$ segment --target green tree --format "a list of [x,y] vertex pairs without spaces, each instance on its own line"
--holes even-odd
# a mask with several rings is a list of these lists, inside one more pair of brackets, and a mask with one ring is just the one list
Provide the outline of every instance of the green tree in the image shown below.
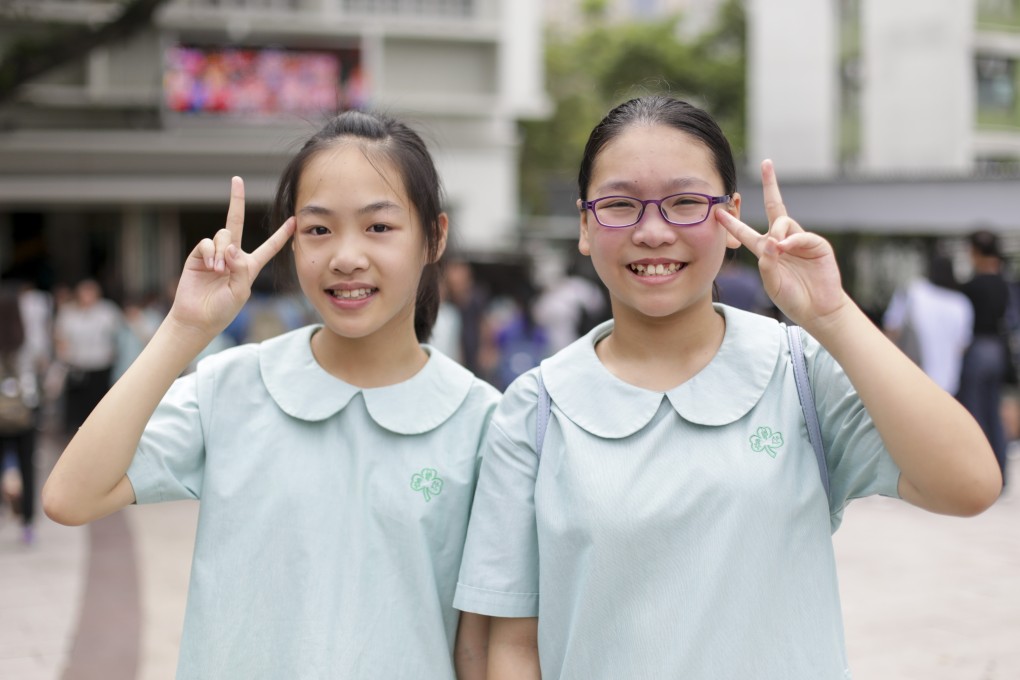
[[[151,25],[155,12],[168,0],[122,0],[118,13],[108,22],[97,26],[65,24],[56,20],[43,31],[30,33],[12,42],[0,51],[0,104],[11,100],[22,86],[58,67],[83,58],[96,47],[122,40]],[[0,11],[0,20],[17,21],[19,17],[19,8],[15,2]]]
[[575,181],[577,168],[588,133],[609,108],[633,96],[652,93],[670,93],[707,108],[724,129],[738,157],[743,153],[745,134],[745,20],[741,0],[729,0],[721,7],[714,27],[691,40],[680,36],[682,17],[675,16],[651,22],[614,23],[603,18],[600,11],[587,11],[584,29],[577,33],[548,35],[546,57],[547,88],[554,101],[555,111],[549,119],[522,123],[521,182],[523,209],[528,214],[546,214],[551,211],[550,196]]

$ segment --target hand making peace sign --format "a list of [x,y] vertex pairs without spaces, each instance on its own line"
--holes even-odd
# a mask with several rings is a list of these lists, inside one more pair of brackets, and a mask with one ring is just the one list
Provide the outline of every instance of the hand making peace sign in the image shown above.
[[244,220],[244,186],[241,177],[232,177],[231,193],[225,228],[219,230],[213,237],[201,240],[187,258],[170,314],[177,323],[207,333],[218,334],[233,320],[250,296],[253,281],[262,269],[283,247],[293,233],[295,222],[293,216],[284,222],[264,243],[251,253],[245,253],[241,248]]
[[787,214],[780,192],[772,160],[764,160],[761,167],[765,208],[769,223],[769,230],[763,235],[724,210],[716,210],[717,220],[758,258],[759,268],[766,292],[783,313],[800,326],[824,318],[840,310],[850,300],[842,288],[840,274],[831,245],[819,235],[806,231]]

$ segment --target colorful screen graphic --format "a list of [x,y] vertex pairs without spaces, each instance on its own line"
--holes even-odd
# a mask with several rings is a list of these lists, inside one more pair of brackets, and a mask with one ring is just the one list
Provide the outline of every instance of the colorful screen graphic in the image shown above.
[[365,108],[366,96],[358,50],[312,51],[259,48],[221,48],[174,46],[166,51],[163,85],[165,106],[171,111],[184,113],[234,115],[244,117],[275,117],[287,115],[305,115],[350,108]]

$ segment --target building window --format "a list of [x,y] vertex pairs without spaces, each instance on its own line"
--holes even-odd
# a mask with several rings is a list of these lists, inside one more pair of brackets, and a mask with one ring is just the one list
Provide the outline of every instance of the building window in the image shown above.
[[975,61],[977,92],[978,122],[983,125],[994,126],[1020,127],[1020,108],[1017,95],[1018,87],[1018,72],[1016,60],[1008,57],[985,55],[979,55]]
[[468,17],[474,14],[475,0],[342,0],[342,5],[346,13],[367,15],[412,16],[441,16]]

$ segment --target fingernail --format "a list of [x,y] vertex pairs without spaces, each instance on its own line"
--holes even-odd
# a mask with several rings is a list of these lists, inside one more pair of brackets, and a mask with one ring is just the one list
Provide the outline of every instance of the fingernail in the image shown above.
[[226,255],[232,259],[236,256],[237,250],[236,246],[232,244],[227,247],[226,251]]
[[214,262],[213,258],[209,257],[208,257],[206,258],[205,259],[205,265],[207,269],[213,269],[214,267]]

